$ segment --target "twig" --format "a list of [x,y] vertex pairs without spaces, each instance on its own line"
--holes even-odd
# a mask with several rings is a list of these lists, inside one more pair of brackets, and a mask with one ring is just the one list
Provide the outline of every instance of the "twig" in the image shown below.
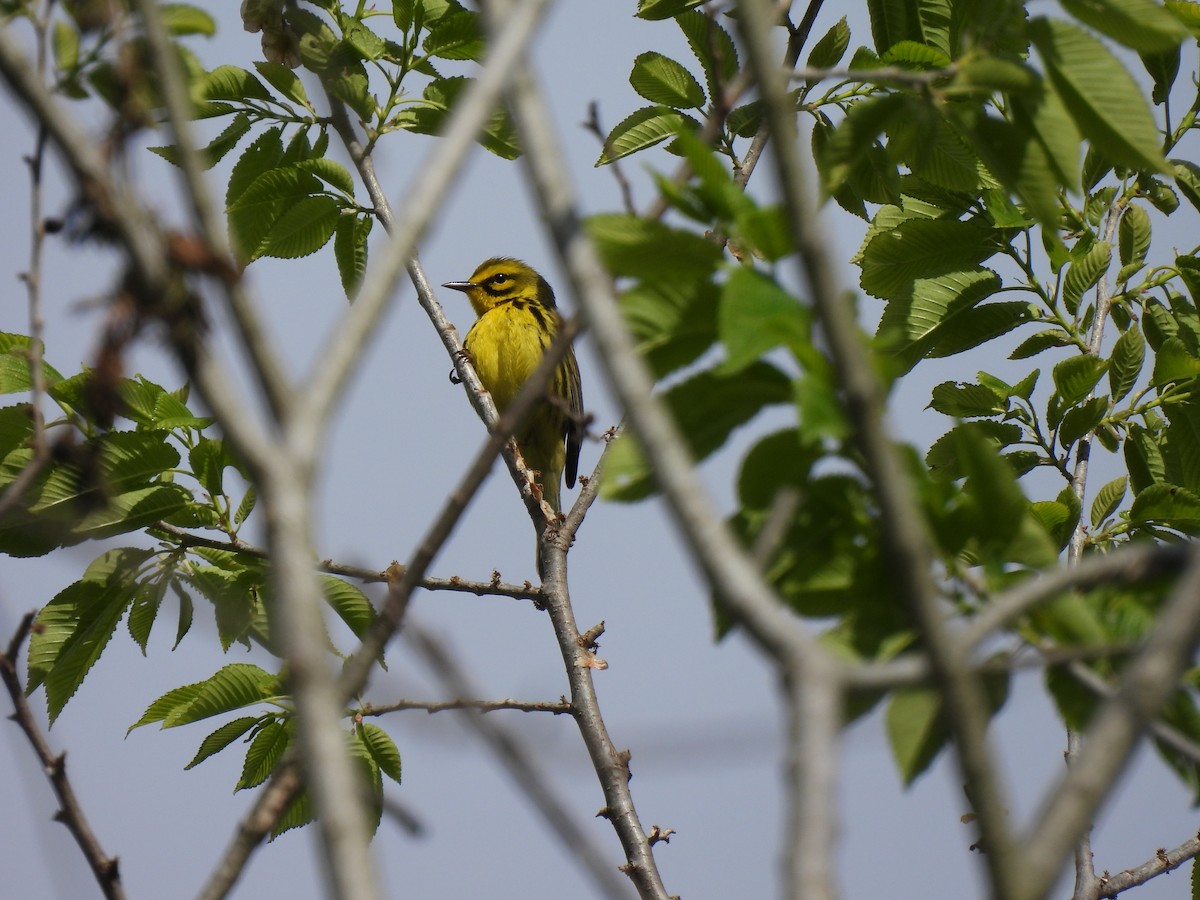
[[[491,750],[550,826],[551,831],[579,866],[591,876],[592,882],[602,896],[622,900],[628,896],[627,886],[618,876],[616,870],[577,823],[575,819],[544,778],[530,752],[516,736],[491,719],[467,710],[461,718]],[[413,645],[449,693],[468,697],[476,692],[465,674],[443,644],[425,629],[411,627],[405,632],[409,643]],[[560,703],[568,712],[574,711],[570,705]]]
[[885,551],[896,588],[918,623],[946,707],[962,772],[978,814],[994,890],[999,898],[1014,898],[1016,863],[1006,817],[1005,794],[986,739],[987,705],[979,680],[968,670],[966,652],[945,629],[933,576],[926,530],[899,458],[883,427],[884,397],[861,339],[854,313],[837,288],[830,254],[814,222],[815,215],[792,110],[785,84],[770,61],[772,8],[765,0],[741,0],[738,5],[740,26],[775,145],[773,157],[783,192],[791,231],[802,262],[804,277],[825,334],[851,426],[860,448],[880,506]]
[[[607,165],[617,183],[625,211],[630,215],[636,215],[636,207],[633,200],[632,189],[629,181],[625,175],[618,159],[611,159]],[[593,100],[588,107],[588,118],[582,123],[584,128],[594,134],[600,143],[605,154],[609,153],[612,146],[600,122],[598,101]]]
[[895,67],[884,67],[876,69],[860,69],[832,68],[826,69],[801,67],[790,70],[789,74],[792,79],[812,82],[826,80],[834,80],[844,82],[869,83],[885,82],[916,88],[927,87],[939,81],[953,76],[959,70],[955,64],[946,67],[927,71],[916,71]]
[[1191,838],[1175,848],[1168,850],[1161,848],[1156,851],[1155,855],[1144,863],[1131,869],[1126,868],[1113,877],[1106,870],[1097,879],[1093,895],[1086,900],[1099,900],[1099,898],[1113,898],[1122,892],[1145,883],[1154,878],[1172,871],[1188,860],[1200,856],[1200,832],[1195,837]]
[[374,717],[397,711],[422,710],[428,713],[435,713],[450,710],[469,710],[481,712],[491,712],[503,710],[511,710],[529,712],[549,712],[556,715],[573,713],[573,707],[564,698],[556,702],[536,701],[522,701],[511,698],[492,700],[461,698],[447,701],[432,701],[402,700],[383,705],[366,704],[358,713],[365,717]]
[[224,900],[240,877],[251,854],[266,838],[301,786],[299,770],[294,756],[283,761],[258,795],[251,809],[239,823],[234,835],[198,896],[196,900]]
[[126,896],[120,877],[117,858],[108,856],[103,850],[91,828],[67,775],[65,753],[54,755],[26,700],[17,668],[17,660],[20,649],[30,631],[35,613],[27,613],[21,620],[4,654],[0,656],[0,677],[4,682],[14,707],[13,719],[22,730],[42,766],[59,802],[59,810],[54,817],[66,826],[74,838],[89,866],[104,896],[110,900],[123,900]]
[[[445,578],[422,578],[418,585],[425,590],[469,593],[479,596],[498,596],[537,601],[541,592],[527,582],[521,585],[502,582],[498,576],[488,582],[467,580],[456,576]],[[169,535],[180,548],[200,547],[238,553],[260,559],[270,559],[267,550],[232,538],[225,540],[199,535],[165,522],[157,522],[151,529]],[[386,583],[389,578],[387,570],[377,570],[338,562],[326,559],[313,566],[317,571],[350,578],[366,583]]]

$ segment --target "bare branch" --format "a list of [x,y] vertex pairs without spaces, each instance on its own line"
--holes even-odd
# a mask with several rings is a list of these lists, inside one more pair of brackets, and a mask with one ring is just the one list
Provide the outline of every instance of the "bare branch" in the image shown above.
[[101,847],[84,813],[66,772],[66,753],[54,755],[25,697],[17,667],[17,660],[20,648],[29,634],[34,618],[33,612],[23,617],[9,642],[6,652],[0,656],[0,677],[4,682],[14,708],[13,719],[23,732],[42,766],[58,800],[60,808],[55,817],[65,825],[74,838],[90,868],[97,883],[105,897],[111,900],[123,900],[126,896],[120,877],[117,858],[108,856]]
[[[581,829],[573,816],[542,775],[530,752],[515,735],[491,719],[465,708],[462,719],[491,750],[549,825],[553,833],[577,864],[591,876],[592,882],[602,896],[618,900],[624,900],[629,894],[626,883],[618,877],[616,870],[586,832]],[[459,696],[470,696],[476,692],[467,677],[441,642],[424,629],[409,627],[406,636],[448,691]],[[560,703],[563,711],[574,712],[570,704]]]
[[402,700],[383,705],[366,704],[358,713],[365,717],[374,717],[397,711],[422,710],[428,713],[434,713],[452,710],[468,710],[480,712],[491,712],[503,710],[511,710],[529,712],[549,712],[557,715],[574,713],[571,704],[563,698],[556,702],[548,702],[522,701],[511,698],[492,700],[461,698],[447,701],[430,701]]
[[1163,848],[1158,849],[1153,857],[1140,865],[1130,869],[1125,869],[1114,876],[1105,871],[1097,878],[1093,894],[1087,900],[1099,900],[1099,898],[1114,898],[1120,893],[1145,883],[1156,877],[1171,872],[1187,861],[1200,855],[1200,832],[1195,836],[1169,851]]

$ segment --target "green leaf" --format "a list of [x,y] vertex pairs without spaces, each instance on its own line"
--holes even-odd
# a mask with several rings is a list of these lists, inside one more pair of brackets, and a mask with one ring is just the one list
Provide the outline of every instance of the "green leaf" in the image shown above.
[[272,100],[271,94],[258,78],[252,73],[242,68],[230,65],[221,65],[204,76],[193,88],[197,102],[216,100]]
[[807,67],[814,69],[825,69],[835,67],[844,56],[850,40],[850,31],[845,15],[831,27],[813,46],[807,59]]
[[1006,406],[1002,398],[997,397],[995,392],[981,385],[957,382],[943,382],[933,388],[930,406],[942,414],[958,418],[967,418],[997,415],[1005,412]]
[[371,723],[362,722],[357,725],[358,736],[380,770],[398,784],[401,783],[401,759],[400,754],[395,744],[385,730]]
[[1067,309],[1072,315],[1076,313],[1084,293],[1096,285],[1108,269],[1111,258],[1111,244],[1104,241],[1097,241],[1082,256],[1073,260],[1068,267],[1064,276],[1062,295]]
[[152,581],[144,581],[136,585],[127,620],[127,627],[132,638],[145,656],[148,641],[153,624],[156,619],[167,588],[168,578],[160,577]]
[[876,52],[881,55],[895,44],[903,40],[921,40],[923,36],[919,19],[918,4],[907,0],[868,0],[867,6],[870,17],[872,38]]
[[1140,205],[1132,204],[1126,208],[1119,224],[1119,236],[1120,258],[1123,265],[1144,262],[1151,240],[1151,225],[1148,213]]
[[882,299],[902,299],[913,296],[915,282],[972,270],[980,263],[995,253],[997,248],[992,230],[955,220],[934,220],[915,218],[902,222],[892,229],[880,232],[870,238],[863,251],[861,285],[866,292]]
[[1127,491],[1128,483],[1128,476],[1122,475],[1107,483],[1097,492],[1092,504],[1090,516],[1092,527],[1097,530],[1105,520],[1115,512],[1123,500]]
[[898,93],[887,93],[856,102],[816,154],[823,192],[828,196],[834,196],[843,188],[852,174],[864,160],[870,149],[877,143],[876,139],[904,116],[914,114],[920,108],[905,95]]
[[368,249],[368,239],[373,226],[374,219],[371,215],[356,216],[340,215],[336,225],[334,235],[334,252],[343,288],[348,298],[354,299],[367,265]]
[[375,60],[383,56],[386,50],[385,42],[360,20],[356,19],[346,19],[343,30],[343,41],[350,47],[362,58],[366,60]]
[[1183,487],[1164,483],[1150,485],[1137,494],[1130,508],[1130,519],[1134,522],[1149,522],[1188,533],[1194,533],[1200,529],[1200,495]]
[[739,69],[739,60],[735,44],[729,34],[717,21],[716,16],[690,9],[674,17],[675,21],[685,36],[692,51],[704,70],[709,97],[720,97],[736,77]]
[[768,276],[747,267],[737,266],[731,272],[722,290],[718,316],[718,332],[726,350],[726,359],[722,371],[733,371],[744,367],[780,345],[793,349],[799,348],[810,342],[811,316],[809,311]]
[[259,705],[282,694],[282,689],[278,677],[252,664],[237,663],[224,666],[206,680],[174,689],[153,702],[130,730],[155,722],[161,722],[161,728],[177,727],[249,706]]
[[432,28],[423,43],[424,51],[431,56],[444,59],[477,61],[482,57],[486,44],[478,13],[464,10],[451,13],[438,20],[437,24]]
[[949,733],[942,716],[940,696],[932,689],[903,689],[895,692],[886,712],[886,727],[893,755],[905,785],[909,785],[928,768],[949,738]]
[[310,108],[311,105],[302,82],[292,69],[280,63],[265,61],[256,61],[254,65],[260,75],[274,88],[287,98]]
[[1045,330],[1032,335],[1020,343],[1009,356],[1010,359],[1016,360],[1029,358],[1047,350],[1071,346],[1073,342],[1069,335],[1060,330]]
[[1180,47],[1177,45],[1172,48],[1161,52],[1147,53],[1140,53],[1141,60],[1145,69],[1151,76],[1154,82],[1152,93],[1152,102],[1157,105],[1161,105],[1165,103],[1176,80],[1180,66],[1181,56]]
[[598,167],[645,149],[674,136],[687,125],[700,127],[695,120],[675,110],[660,106],[641,108],[628,116],[614,127],[606,138],[604,150],[594,165]]
[[1193,356],[1183,341],[1176,337],[1171,337],[1164,341],[1156,354],[1152,379],[1154,385],[1161,389],[1172,383],[1186,382],[1200,374],[1200,360]]
[[239,525],[246,520],[252,511],[256,503],[256,492],[252,484],[247,489],[235,513],[234,522]]
[[651,279],[700,278],[712,273],[723,255],[717,245],[698,234],[632,215],[610,213],[591,216],[586,223],[586,228],[605,266],[612,275]]
[[1091,433],[1107,415],[1109,407],[1109,399],[1105,396],[1096,396],[1067,411],[1063,417],[1058,434],[1060,444],[1066,449],[1085,435]]
[[935,441],[926,455],[926,464],[939,480],[955,480],[965,477],[969,467],[962,457],[961,449],[964,445],[964,435],[969,433],[972,438],[986,443],[994,453],[1021,440],[1024,435],[1019,425],[986,420],[961,423]]
[[255,787],[263,783],[271,774],[291,743],[294,736],[294,727],[291,719],[281,721],[277,719],[264,724],[252,741],[246,755],[241,775],[235,787],[235,791]]
[[960,346],[965,336],[975,333],[970,314],[980,303],[1001,288],[1001,280],[996,273],[987,269],[977,268],[954,272],[931,278],[916,278],[912,284],[911,296],[894,298],[887,304],[875,337],[882,351],[890,354],[903,372],[907,372],[922,358],[944,354],[939,352],[939,347]]
[[153,555],[153,551],[133,548],[121,548],[108,551],[97,558],[88,568],[82,580],[74,583],[55,596],[38,614],[30,639],[27,692],[45,684],[48,717],[52,725],[108,645],[125,611],[134,598],[137,574],[141,566]]
[[718,286],[708,276],[696,278],[656,278],[639,282],[619,295],[619,304],[629,330],[637,344],[637,348],[651,368],[656,378],[660,378],[700,357],[717,339]]
[[674,17],[701,4],[705,0],[639,0],[636,16],[648,20],[663,20]]
[[249,731],[256,725],[264,721],[263,717],[255,717],[251,716],[237,718],[223,725],[208,735],[202,742],[197,752],[191,761],[185,766],[185,770],[190,769],[224,749]]
[[1043,61],[1048,75],[1084,137],[1104,149],[1105,155],[1113,161],[1140,170],[1170,172],[1161,151],[1159,133],[1140,90],[1125,67],[1103,44],[1082,30],[1065,22],[1036,18],[1029,23],[1029,34]]
[[52,47],[55,62],[58,68],[64,71],[68,71],[76,67],[79,59],[80,37],[78,29],[62,19],[56,19],[53,24],[52,33]]
[[325,600],[356,637],[362,638],[375,620],[375,611],[368,598],[359,588],[340,578],[330,575],[322,575],[322,586]]
[[1108,368],[1108,362],[1090,354],[1080,354],[1061,361],[1054,366],[1052,373],[1056,390],[1066,405],[1073,405],[1085,399],[1095,386]]
[[1151,485],[1166,481],[1165,466],[1160,445],[1153,435],[1136,423],[1130,425],[1128,438],[1124,443],[1123,449],[1131,484],[1135,495],[1139,494]]
[[1165,467],[1165,480],[1193,490],[1200,491],[1200,400],[1189,398],[1182,401],[1169,403],[1164,407],[1170,423],[1165,431],[1162,450]]
[[[759,361],[733,373],[721,373],[711,370],[702,372],[671,388],[663,398],[674,417],[693,457],[702,460],[725,443],[734,429],[752,419],[764,406],[792,402],[792,385],[787,376],[769,364]],[[639,500],[651,495],[655,488],[649,466],[634,438],[622,436],[611,450],[602,492],[607,498],[625,501]]]
[[1200,167],[1188,160],[1172,159],[1171,164],[1176,184],[1187,199],[1196,209],[1200,210]]
[[190,5],[179,3],[166,3],[159,6],[163,24],[168,33],[175,36],[200,35],[211,37],[216,34],[216,22],[208,12]]
[[1063,7],[1074,16],[1114,40],[1142,53],[1155,53],[1175,49],[1188,34],[1182,24],[1161,5],[1150,0],[1062,0]]
[[680,109],[703,107],[705,100],[704,90],[687,69],[681,64],[660,53],[649,51],[636,57],[629,79],[630,84],[639,95],[653,104]]
[[255,254],[255,258],[260,256],[290,259],[308,256],[325,246],[332,237],[340,216],[342,205],[339,200],[326,196],[302,197],[289,206],[276,220]]
[[1143,366],[1145,355],[1145,342],[1136,324],[1131,324],[1115,343],[1110,359],[1109,378],[1113,402],[1118,403],[1127,396],[1135,384]]

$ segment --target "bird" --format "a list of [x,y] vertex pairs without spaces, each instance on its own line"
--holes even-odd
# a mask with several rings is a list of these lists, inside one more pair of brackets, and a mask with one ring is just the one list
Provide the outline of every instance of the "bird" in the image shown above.
[[[553,290],[545,278],[523,261],[509,257],[493,257],[480,264],[467,281],[448,281],[443,287],[463,292],[468,296],[477,317],[463,344],[484,387],[489,391],[499,412],[503,414],[538,365],[562,324]],[[564,479],[568,488],[574,488],[585,426],[580,373],[573,348],[568,348],[557,368],[546,399],[515,436],[526,465],[540,475],[542,498],[556,514],[561,512],[560,482]]]

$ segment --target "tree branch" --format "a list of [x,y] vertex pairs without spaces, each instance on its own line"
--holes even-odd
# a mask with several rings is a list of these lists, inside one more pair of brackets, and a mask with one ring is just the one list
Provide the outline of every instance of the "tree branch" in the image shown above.
[[67,775],[65,752],[54,756],[26,700],[17,666],[19,652],[32,627],[35,613],[27,613],[20,622],[4,654],[0,654],[0,677],[4,682],[14,708],[13,719],[25,735],[52,786],[60,807],[55,818],[66,826],[74,838],[104,896],[110,900],[125,900],[126,895],[120,877],[117,858],[108,856],[101,847],[89,823]]

